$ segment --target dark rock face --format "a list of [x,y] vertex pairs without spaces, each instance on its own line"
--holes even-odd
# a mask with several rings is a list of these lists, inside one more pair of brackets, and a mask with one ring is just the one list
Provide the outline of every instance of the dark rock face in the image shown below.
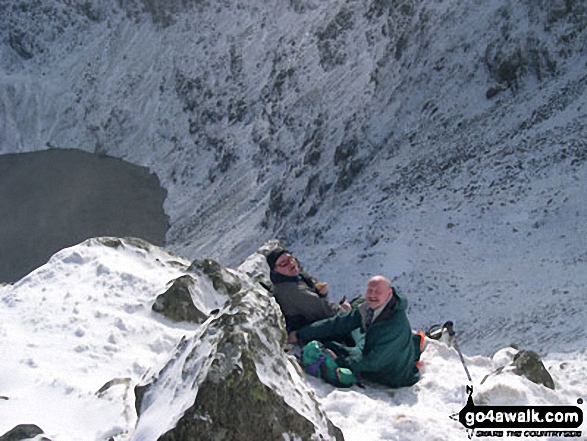
[[[283,434],[294,434],[303,439],[310,439],[314,433],[314,426],[310,421],[302,417],[286,403],[284,399],[260,381],[256,374],[254,362],[246,356],[242,356],[243,370],[234,370],[225,379],[221,386],[209,378],[200,386],[195,404],[181,419],[176,428],[159,438],[162,441],[200,440],[251,441],[284,439]],[[330,427],[336,440],[343,439],[341,430],[332,425]],[[210,418],[201,418],[205,414]]]
[[187,275],[175,279],[166,292],[158,296],[152,307],[153,311],[160,313],[172,321],[185,321],[198,324],[203,322],[207,318],[206,314],[198,309],[194,304],[191,295],[191,289],[194,284],[194,280],[191,276]]
[[533,351],[522,350],[514,356],[513,364],[516,368],[514,372],[529,379],[531,381],[537,384],[541,384],[551,389],[555,389],[554,381],[541,360],[539,355]]
[[232,296],[241,290],[241,284],[236,277],[232,275],[217,262],[210,259],[198,259],[193,262],[188,269],[188,271],[196,271],[204,274],[210,278],[216,291],[222,291],[229,296]]
[[499,375],[505,372],[511,372],[524,377],[536,384],[542,385],[553,390],[555,389],[555,384],[550,374],[544,365],[539,355],[535,351],[521,349],[514,355],[510,364],[502,366],[493,372],[485,376],[481,383],[482,385],[490,376]]
[[[325,439],[344,440],[342,432],[332,424],[320,408],[312,393],[298,376],[295,367],[282,349],[286,336],[283,322],[276,303],[251,274],[267,273],[265,258],[260,252],[242,264],[238,272],[228,270],[212,260],[200,261],[190,267],[193,272],[206,272],[221,296],[229,294],[227,303],[212,315],[191,336],[187,335],[179,344],[167,363],[153,375],[135,387],[135,406],[138,417],[135,439],[147,436],[168,441],[191,440],[216,440],[220,441],[255,440],[296,439]],[[153,425],[161,412],[178,418],[167,428]]]
[[91,154],[76,150],[53,149],[40,152],[0,155],[0,249],[5,250],[0,255],[0,282],[14,282],[44,263],[56,252],[92,237],[105,236],[134,236],[142,238],[156,245],[163,245],[169,221],[162,208],[167,192],[159,186],[158,179],[145,168],[130,164],[118,159]]
[[[0,437],[0,441],[18,441],[33,438],[40,434],[44,433],[42,429],[35,425],[31,424],[22,424],[15,427]],[[43,439],[48,441],[47,437]]]

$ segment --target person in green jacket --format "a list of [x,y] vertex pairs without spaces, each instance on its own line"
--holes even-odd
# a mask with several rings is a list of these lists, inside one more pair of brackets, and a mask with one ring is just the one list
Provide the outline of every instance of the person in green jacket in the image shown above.
[[[406,387],[415,384],[420,378],[418,364],[423,344],[423,334],[413,332],[406,314],[407,299],[393,288],[389,279],[379,275],[368,280],[365,296],[365,302],[348,312],[334,317],[315,322],[289,334],[288,341],[292,343],[303,343],[315,340],[325,341],[339,367],[347,367],[361,378],[376,382],[393,388]],[[352,332],[356,341],[357,330],[362,337],[354,347],[348,347],[333,340]]]

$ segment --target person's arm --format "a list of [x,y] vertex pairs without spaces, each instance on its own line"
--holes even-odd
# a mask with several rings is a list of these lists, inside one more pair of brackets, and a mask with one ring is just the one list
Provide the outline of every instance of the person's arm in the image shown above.
[[355,372],[367,373],[380,371],[394,359],[394,351],[390,350],[394,346],[385,340],[376,344],[368,354],[357,352],[350,353],[348,357],[339,357],[336,359],[338,366],[349,368]]
[[337,315],[333,317],[315,322],[298,330],[296,334],[297,340],[305,342],[318,339],[333,339],[342,337],[348,334],[354,329],[361,326],[361,320],[360,313],[356,310],[354,310],[343,314]]
[[319,297],[312,291],[308,288],[299,291],[295,298],[292,297],[288,300],[292,301],[292,305],[297,314],[301,315],[308,319],[311,322],[331,317],[341,312],[341,308],[337,305],[333,304],[324,298]]
[[345,359],[337,360],[340,367],[349,367],[354,371],[358,371],[362,373],[378,372],[387,366],[394,365],[394,370],[413,362],[412,350],[413,344],[412,332],[409,323],[403,314],[396,315],[395,326],[386,326],[382,329],[372,329],[372,332],[377,332],[377,335],[371,335],[369,339],[370,343],[368,351],[363,351],[360,355],[355,353]]

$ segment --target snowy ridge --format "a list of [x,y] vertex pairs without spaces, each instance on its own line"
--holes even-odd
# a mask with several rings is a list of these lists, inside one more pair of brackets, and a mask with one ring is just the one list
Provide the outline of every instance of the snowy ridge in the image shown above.
[[[317,431],[313,439],[330,439],[327,424],[317,411],[317,405],[312,393],[283,351],[284,329],[276,321],[278,306],[265,290],[258,285],[254,286],[244,273],[240,273],[240,279],[244,286],[235,299],[230,300],[201,325],[197,332],[182,339],[166,364],[151,374],[147,373],[139,387],[146,387],[146,392],[141,394],[140,418],[131,439],[136,440],[156,439],[174,427],[187,410],[192,407],[200,385],[205,380],[222,383],[226,381],[226,376],[236,369],[241,372],[247,369],[243,364],[245,350],[254,362],[255,371],[262,383],[274,390],[293,408],[312,421]],[[262,254],[254,254],[242,266],[258,274],[268,273]],[[204,413],[196,413],[195,417],[207,420],[210,416]]]
[[[16,284],[0,287],[1,337],[0,397],[0,433],[5,433],[17,424],[34,423],[41,427],[51,440],[153,440],[173,426],[193,403],[199,385],[212,363],[210,355],[216,353],[225,333],[224,326],[230,322],[254,339],[242,345],[225,345],[215,372],[233,368],[245,346],[254,349],[257,374],[262,382],[275,390],[300,413],[315,419],[315,397],[328,418],[341,429],[347,441],[377,440],[466,439],[466,430],[448,416],[461,410],[465,403],[466,376],[455,349],[442,342],[431,341],[423,356],[422,380],[413,387],[391,390],[369,383],[365,389],[338,390],[316,379],[300,375],[281,351],[284,335],[283,326],[273,322],[277,306],[251,278],[267,271],[262,256],[256,253],[236,270],[228,270],[243,283],[242,305],[236,309],[208,283],[199,285],[198,295],[220,306],[220,311],[200,326],[172,323],[149,310],[156,296],[165,290],[168,282],[186,273],[189,261],[135,239],[103,238],[90,240],[56,254],[48,263]],[[587,368],[587,355],[584,350],[571,354],[551,354],[543,360],[555,383],[554,391],[509,372],[491,376],[482,384],[484,377],[510,362],[515,351],[509,348],[497,352],[493,357],[464,356],[473,380],[476,404],[525,405],[575,405],[584,395]],[[158,379],[145,395],[141,415],[138,420],[134,403],[134,386],[150,383],[157,373]],[[270,319],[271,334],[259,333],[260,323]],[[324,426],[322,421],[314,420],[316,427]]]
[[[12,427],[14,421],[33,421],[57,439],[99,439],[111,425],[126,427],[126,406],[134,407],[131,397],[123,398],[126,394],[124,385],[114,387],[109,393],[114,394],[116,405],[109,399],[98,399],[94,394],[112,378],[136,378],[155,363],[163,361],[186,332],[193,332],[193,326],[174,324],[152,314],[150,306],[154,293],[163,292],[168,281],[182,274],[181,269],[190,263],[150,244],[147,249],[138,241],[116,241],[118,248],[103,245],[101,241],[93,239],[59,252],[45,265],[16,283],[1,288],[2,310],[2,391],[10,399],[2,403],[2,434]],[[65,421],[58,421],[52,411],[65,415]]]
[[[74,2],[70,8],[58,1],[47,0],[41,8],[10,3],[2,6],[2,42],[0,46],[0,152],[18,152],[52,148],[75,148],[118,157],[151,168],[168,192],[165,209],[170,218],[167,247],[185,256],[207,256],[234,268],[269,238],[278,237],[300,256],[314,275],[329,282],[334,297],[359,295],[368,276],[382,271],[410,293],[416,327],[451,317],[466,334],[462,345],[465,352],[490,354],[518,336],[542,353],[560,348],[551,332],[526,332],[535,321],[584,340],[585,313],[579,302],[585,289],[585,236],[587,155],[585,50],[587,11],[583,1],[557,1],[472,3],[465,1],[360,1],[222,2]],[[522,325],[512,324],[521,308],[525,314]],[[491,310],[492,323],[478,313]],[[481,338],[491,326],[492,339]]]
[[[471,2],[464,0],[259,1],[243,2],[113,1],[3,2],[0,9],[0,153],[21,152],[53,148],[75,148],[118,157],[151,168],[168,192],[165,209],[171,220],[166,247],[183,256],[212,258],[234,268],[269,238],[278,237],[297,255],[311,274],[329,283],[333,299],[361,295],[367,278],[379,272],[390,277],[409,299],[411,324],[417,329],[451,318],[475,381],[476,402],[573,403],[584,396],[587,250],[587,92],[587,4],[580,0]],[[105,439],[134,425],[131,388],[150,369],[163,364],[183,336],[198,329],[169,323],[145,307],[190,265],[187,259],[134,247],[123,251],[85,245],[69,249],[13,286],[1,287],[0,397],[0,431],[28,416],[56,439]],[[459,439],[464,430],[445,417],[464,405],[462,369],[454,352],[432,345],[424,356],[424,376],[419,386],[392,394],[378,389],[337,391],[309,378],[329,415],[349,439]],[[504,363],[502,349],[512,342],[540,353],[556,381],[556,392],[544,390],[506,373],[479,387],[480,379]],[[202,281],[200,306],[208,312],[225,304]],[[132,379],[110,387],[99,400],[94,392],[113,378]],[[44,403],[60,403],[61,414],[52,414]]]

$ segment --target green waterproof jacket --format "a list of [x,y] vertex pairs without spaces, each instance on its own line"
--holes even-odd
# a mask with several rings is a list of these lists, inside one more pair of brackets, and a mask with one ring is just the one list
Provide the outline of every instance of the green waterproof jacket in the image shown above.
[[[327,346],[331,347],[338,355],[337,362],[340,367],[347,367],[364,378],[394,388],[410,386],[416,383],[420,376],[416,363],[420,357],[420,337],[413,334],[411,327],[406,314],[407,299],[394,290],[393,298],[375,320],[365,333],[366,302],[346,313],[310,324],[297,331],[298,339],[306,342],[314,340],[329,342]],[[356,339],[357,334],[361,336],[355,347],[349,347],[332,341],[343,337],[351,332]]]

